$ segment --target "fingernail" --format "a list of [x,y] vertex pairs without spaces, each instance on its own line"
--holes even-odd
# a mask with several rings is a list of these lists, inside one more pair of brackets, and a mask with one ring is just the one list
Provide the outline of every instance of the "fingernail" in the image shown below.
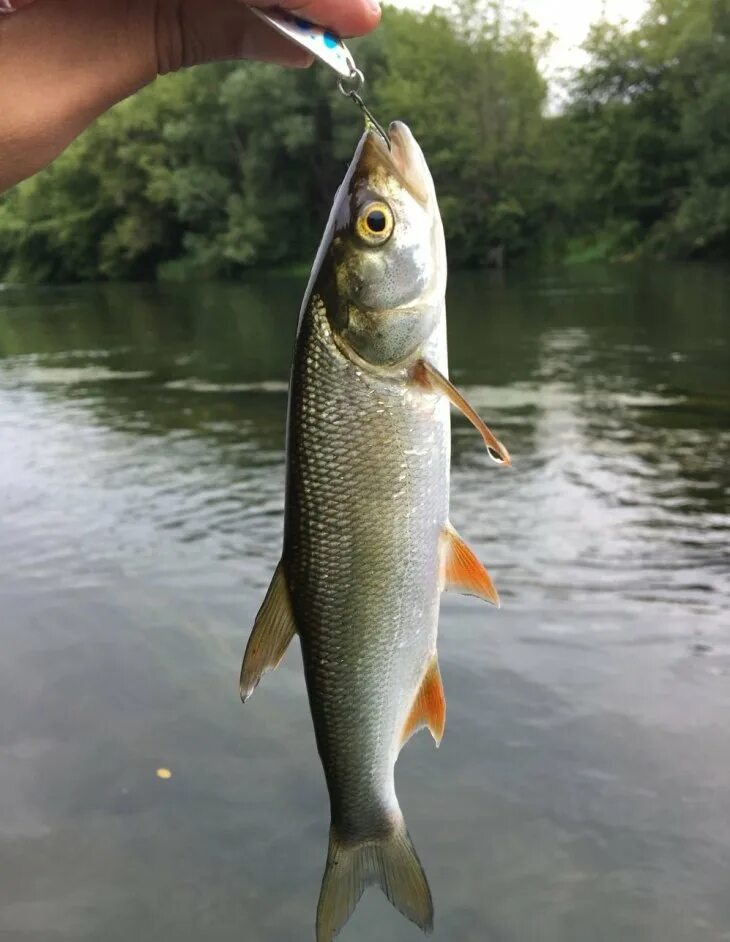
[[372,11],[378,14],[381,12],[381,8],[379,0],[367,0],[367,2]]

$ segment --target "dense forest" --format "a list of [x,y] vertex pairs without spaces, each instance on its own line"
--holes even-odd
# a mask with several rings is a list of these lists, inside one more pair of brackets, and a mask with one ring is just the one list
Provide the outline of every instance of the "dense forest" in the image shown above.
[[[513,14],[503,1],[461,0],[450,10],[423,14],[387,8],[380,29],[351,45],[367,79],[366,101],[384,123],[398,116],[409,124],[423,146],[436,181],[453,265],[482,266],[504,253],[507,261],[536,256],[572,261],[640,256],[730,258],[730,0],[655,0],[636,29],[601,21],[593,27],[585,46],[590,59],[570,80],[567,102],[559,114],[550,114],[540,63],[550,42],[527,17]],[[363,124],[358,109],[336,91],[332,74],[321,65],[299,73],[251,62],[202,67],[161,79],[99,120],[49,168],[0,199],[0,281],[231,277],[250,267],[309,264],[335,191]]]

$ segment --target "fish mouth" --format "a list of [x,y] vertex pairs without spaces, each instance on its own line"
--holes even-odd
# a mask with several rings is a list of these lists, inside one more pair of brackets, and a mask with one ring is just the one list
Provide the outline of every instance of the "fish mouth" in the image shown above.
[[389,124],[388,133],[390,149],[377,129],[369,128],[366,133],[361,156],[361,165],[365,171],[378,166],[383,167],[396,176],[402,184],[421,205],[427,206],[433,187],[426,161],[419,145],[407,125],[399,120]]
[[393,163],[401,174],[406,184],[416,199],[425,205],[428,201],[430,192],[432,188],[431,177],[422,151],[414,136],[406,124],[400,121],[395,121],[390,124],[388,131],[391,144],[391,156]]

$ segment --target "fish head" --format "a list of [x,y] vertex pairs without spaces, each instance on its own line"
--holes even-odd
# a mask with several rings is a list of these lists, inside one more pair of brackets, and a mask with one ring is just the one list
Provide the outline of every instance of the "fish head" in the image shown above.
[[443,229],[431,174],[419,144],[405,124],[396,121],[389,126],[390,149],[378,131],[370,129],[364,133],[337,198],[331,219],[331,240],[326,248],[329,291],[325,308],[339,348],[369,366],[390,367],[411,359],[431,336],[444,314],[444,297],[446,282],[446,259]]

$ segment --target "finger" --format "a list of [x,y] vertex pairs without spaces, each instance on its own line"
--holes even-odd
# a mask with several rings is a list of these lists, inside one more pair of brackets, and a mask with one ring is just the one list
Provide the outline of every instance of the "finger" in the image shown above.
[[344,37],[361,35],[372,31],[377,25],[380,19],[381,12],[378,0],[245,0],[249,5],[264,8],[277,7],[317,23],[330,29],[338,35]]
[[206,62],[246,58],[276,63],[285,66],[303,68],[311,64],[313,58],[310,53],[285,38],[262,21],[246,6],[235,0],[218,0],[215,9],[216,16],[211,16],[209,0],[185,0],[183,22],[175,12],[176,8],[172,3],[167,8],[172,15],[156,17],[157,72],[162,74]]
[[34,1],[32,0],[0,0],[0,14],[11,13],[21,9]]
[[305,68],[311,65],[314,60],[313,55],[306,50],[289,40],[253,15],[250,11],[246,11],[251,22],[247,24],[241,36],[235,57],[255,59],[294,68]]

